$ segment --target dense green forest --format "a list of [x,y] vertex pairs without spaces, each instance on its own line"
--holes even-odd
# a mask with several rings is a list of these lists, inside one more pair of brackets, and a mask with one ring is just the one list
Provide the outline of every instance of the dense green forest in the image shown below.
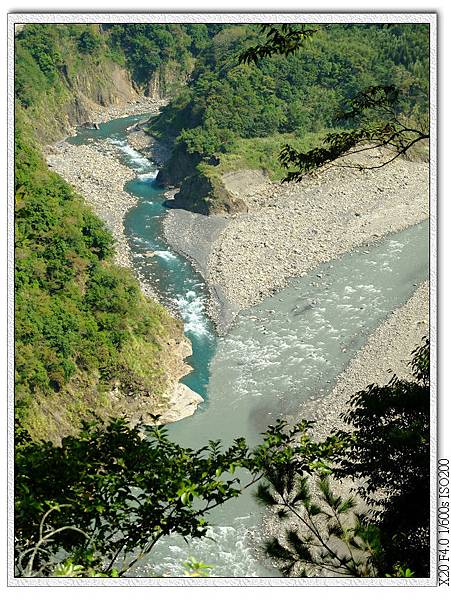
[[221,26],[189,25],[74,25],[29,24],[17,34],[15,44],[15,95],[18,118],[25,119],[41,143],[61,138],[66,131],[68,124],[74,125],[86,120],[86,99],[102,105],[109,105],[116,100],[113,82],[115,71],[122,66],[130,75],[130,86],[144,94],[151,78],[165,68],[172,73],[163,84],[162,93],[173,94],[179,88],[193,68],[194,58],[209,42],[210,38]]
[[[264,58],[256,64],[239,64],[238,58],[243,49],[259,40],[257,27],[236,25],[219,32],[208,47],[200,54],[188,84],[172,102],[152,121],[149,129],[151,133],[174,145],[172,158],[158,177],[163,184],[181,185],[180,204],[190,209],[208,213],[223,209],[220,176],[224,172],[248,167],[262,169],[272,178],[280,178],[283,173],[277,158],[282,144],[288,143],[303,151],[311,147],[324,135],[337,127],[337,115],[357,92],[374,85],[393,85],[402,91],[397,109],[402,114],[412,113],[410,118],[426,118],[428,109],[428,26],[407,25],[386,27],[379,25],[318,26],[311,40],[296,54]],[[350,127],[356,124],[351,121],[343,126]]]
[[119,24],[110,25],[106,24],[101,27],[108,34],[107,42],[120,62],[126,64],[137,84],[144,84],[148,81],[149,75],[155,72],[160,66],[170,64],[172,68],[189,73],[193,67],[195,57],[210,44],[211,38],[226,26],[212,24],[208,25],[200,24],[185,25],[177,24],[162,25],[148,24],[123,25]]
[[181,325],[156,303],[143,297],[135,280],[129,272],[113,265],[113,239],[105,226],[59,176],[49,172],[37,149],[25,140],[21,131],[16,130],[16,229],[15,322],[16,416],[34,435],[58,439],[62,434],[75,431],[82,418],[87,418],[91,411],[105,417],[124,410],[126,406],[112,406],[106,393],[116,386],[124,393],[132,392],[149,396],[149,401],[157,402],[166,386],[167,339],[181,336]]

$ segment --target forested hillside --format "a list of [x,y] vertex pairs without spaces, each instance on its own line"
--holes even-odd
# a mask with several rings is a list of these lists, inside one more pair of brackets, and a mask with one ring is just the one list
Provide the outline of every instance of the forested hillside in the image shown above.
[[92,413],[105,418],[124,411],[135,417],[128,395],[147,397],[148,409],[155,412],[171,377],[164,369],[172,362],[170,340],[182,338],[182,326],[155,302],[144,298],[136,281],[127,270],[113,266],[113,239],[103,224],[60,177],[48,171],[38,151],[16,131],[16,257],[15,296],[16,318],[15,324],[16,346],[16,416],[34,436],[58,439],[62,434],[75,431],[82,418],[89,418]]
[[113,104],[138,98],[138,93],[154,93],[164,96],[175,92],[185,81],[193,66],[195,56],[208,41],[214,30],[210,32],[205,25],[74,25],[29,24],[16,35],[15,54],[15,93],[18,118],[23,119],[32,127],[35,136],[42,142],[49,142],[62,137],[73,126],[90,119],[90,110],[95,106]]
[[[325,133],[337,127],[337,115],[357,92],[374,85],[394,85],[403,92],[397,110],[399,114],[409,114],[411,119],[426,118],[428,107],[428,27],[416,25],[390,26],[377,25],[315,26],[316,32],[299,52],[286,57],[281,55],[262,59],[256,64],[239,64],[238,58],[243,49],[259,40],[257,26],[236,25],[219,32],[200,56],[188,84],[150,125],[150,133],[174,145],[172,158],[159,176],[161,183],[181,186],[181,192],[177,197],[178,204],[199,212],[220,212],[227,208],[227,193],[220,179],[221,173],[247,167],[262,169],[272,178],[279,178],[283,174],[278,161],[278,154],[282,145],[287,142],[303,152],[319,141]],[[349,121],[339,125],[345,128],[357,124]]]
[[[129,272],[114,265],[113,239],[106,227],[62,179],[48,170],[39,146],[62,137],[70,127],[89,119],[91,107],[132,100],[149,85],[156,73],[171,61],[180,61],[178,75],[169,82],[178,86],[192,67],[193,56],[209,38],[206,26],[155,26],[39,25],[26,25],[16,37],[16,79],[15,184],[16,212],[15,335],[16,417],[34,437],[59,440],[62,436],[76,431],[82,419],[95,415],[106,418],[125,413],[132,419],[139,417],[139,402],[130,399],[145,399],[147,412],[159,413],[163,395],[176,377],[174,349],[182,339],[182,325],[156,303],[144,298],[135,279]],[[161,85],[170,83],[162,77]]]

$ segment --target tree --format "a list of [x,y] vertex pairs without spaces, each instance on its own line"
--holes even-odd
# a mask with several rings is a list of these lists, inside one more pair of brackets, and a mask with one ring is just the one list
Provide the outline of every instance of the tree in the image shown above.
[[64,438],[60,447],[47,442],[33,442],[18,425],[16,444],[16,506],[17,574],[51,576],[65,555],[65,565],[78,565],[80,574],[124,575],[139,560],[148,555],[163,536],[177,533],[185,537],[201,538],[207,534],[207,517],[211,509],[239,495],[242,490],[260,480],[266,471],[292,469],[303,474],[320,468],[335,446],[335,439],[323,444],[313,443],[308,436],[309,422],[303,422],[289,429],[284,422],[279,421],[267,430],[260,445],[251,451],[243,438],[239,438],[226,450],[222,450],[219,441],[213,441],[199,450],[181,447],[170,441],[164,427],[138,426],[130,428],[126,421],[117,418],[106,427],[100,423],[85,424],[80,436]]
[[381,530],[381,542],[384,548],[381,564],[383,570],[396,563],[405,562],[421,578],[429,575],[430,464],[429,427],[430,396],[429,375],[429,341],[426,337],[420,346],[414,350],[411,364],[413,381],[401,380],[394,376],[387,386],[372,385],[353,397],[349,402],[350,409],[343,420],[357,429],[349,438],[349,443],[338,462],[339,466],[334,472],[335,477],[351,477],[358,482],[356,488],[359,494],[373,509],[372,518]]
[[85,30],[80,36],[78,42],[78,47],[81,52],[85,54],[91,53],[97,49],[101,44],[101,39],[99,35],[90,30]]
[[353,496],[343,497],[333,491],[327,476],[323,474],[308,477],[298,473],[291,473],[288,478],[282,477],[276,472],[271,472],[267,477],[267,483],[260,484],[255,497],[263,504],[274,509],[281,528],[284,523],[289,522],[280,534],[272,537],[265,542],[265,550],[268,556],[272,558],[285,576],[296,577],[376,577],[379,557],[381,552],[380,532],[373,524],[367,523],[365,515],[355,512],[356,500]]
[[[350,100],[347,107],[336,117],[337,125],[348,125],[345,130],[328,134],[321,145],[307,152],[300,152],[287,143],[280,151],[280,163],[289,171],[283,181],[300,181],[304,175],[314,173],[318,168],[331,166],[339,158],[353,157],[369,149],[383,148],[391,151],[390,157],[385,156],[375,164],[369,165],[354,160],[346,162],[340,161],[339,167],[363,170],[380,168],[406,154],[413,146],[429,138],[429,126],[426,118],[418,119],[413,111],[403,115],[399,104],[400,96],[422,97],[427,100],[427,91],[421,87],[420,79],[414,79],[403,90],[393,85],[374,85],[356,93]],[[265,43],[251,47],[240,53],[239,62],[244,63],[257,62],[261,59],[275,55],[287,56],[301,50],[307,41],[313,37],[318,29],[309,29],[304,25],[295,25],[286,24],[277,26],[263,25],[260,30],[267,35]]]
[[[262,504],[273,507],[282,531],[267,542],[265,548],[268,555],[273,558],[286,576],[329,576],[372,577],[377,576],[428,577],[429,570],[429,341],[424,339],[423,344],[414,350],[411,364],[414,381],[400,380],[394,376],[387,386],[371,385],[349,400],[350,411],[341,416],[355,429],[351,432],[334,431],[336,453],[332,458],[333,464],[328,469],[316,470],[309,478],[293,469],[268,469],[265,474],[266,482],[260,483],[256,496]],[[354,496],[341,497],[329,483],[326,474],[337,480],[350,477],[355,483]],[[354,509],[363,501],[368,508],[364,511]],[[283,529],[285,519],[289,524]]]
[[285,24],[277,25],[264,24],[260,25],[260,31],[266,34],[266,39],[265,43],[256,45],[248,48],[239,54],[239,62],[244,63],[257,63],[260,59],[278,55],[288,56],[297,52],[311,39],[318,30],[317,28],[309,28],[304,24]]
[[337,123],[357,122],[358,126],[350,129],[328,134],[323,141],[323,145],[304,153],[297,151],[287,144],[282,148],[280,154],[281,164],[287,169],[294,168],[295,170],[289,171],[283,181],[300,181],[304,175],[312,173],[322,167],[337,166],[336,159],[354,158],[367,150],[388,149],[390,153],[371,165],[354,160],[340,161],[338,167],[362,170],[378,169],[392,162],[409,151],[413,146],[424,140],[429,140],[429,132],[426,128],[426,124],[411,125],[409,117],[402,117],[397,109],[400,92],[392,85],[373,86],[357,94],[350,102],[347,110],[337,116]]

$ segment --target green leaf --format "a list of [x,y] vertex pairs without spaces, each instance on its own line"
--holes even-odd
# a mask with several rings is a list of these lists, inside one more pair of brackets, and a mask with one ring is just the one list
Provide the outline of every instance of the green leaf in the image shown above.
[[259,503],[265,506],[273,506],[278,504],[278,502],[271,492],[269,484],[263,483],[258,483],[257,491],[253,494]]

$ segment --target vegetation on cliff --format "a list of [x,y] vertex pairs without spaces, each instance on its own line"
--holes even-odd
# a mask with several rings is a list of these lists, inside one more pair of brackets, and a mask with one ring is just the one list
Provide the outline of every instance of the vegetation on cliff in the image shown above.
[[[169,66],[179,74],[181,80],[190,73],[194,65],[194,59],[209,43],[211,37],[225,26],[221,25],[189,24],[104,24],[101,29],[108,34],[107,42],[116,54],[118,60],[126,65],[138,85],[144,86],[148,84],[150,75],[156,72],[161,67]],[[163,90],[168,94],[178,89],[176,85]]]
[[[401,113],[413,113],[412,117],[425,117],[428,109],[428,28],[424,25],[403,25],[387,27],[379,25],[347,25],[315,26],[315,37],[305,43],[300,52],[286,56],[277,55],[260,59],[257,63],[239,63],[239,57],[245,47],[258,41],[257,28],[249,25],[234,25],[218,33],[199,56],[188,85],[150,124],[150,132],[174,144],[173,158],[159,176],[162,182],[182,186],[179,201],[195,211],[199,198],[190,193],[189,177],[214,178],[213,173],[220,174],[226,163],[229,170],[240,168],[245,164],[255,168],[256,164],[254,147],[262,146],[261,138],[268,142],[264,151],[258,155],[258,166],[272,177],[278,177],[280,170],[276,165],[280,148],[274,141],[286,136],[284,142],[301,152],[307,151],[307,140],[312,148],[326,131],[336,131],[336,117],[359,91],[375,85],[393,85],[402,90],[397,109]],[[340,132],[356,126],[356,120],[348,119],[347,123],[340,124]],[[180,162],[191,165],[189,171],[179,169]],[[423,98],[418,98],[418,88],[427,91]]]
[[167,378],[164,368],[170,351],[167,342],[172,337],[180,338],[182,326],[156,303],[144,298],[136,281],[128,271],[113,265],[113,239],[105,226],[62,179],[48,170],[37,149],[24,139],[23,131],[16,130],[16,228],[15,321],[16,415],[34,436],[56,438],[75,431],[81,420],[92,411],[104,417],[126,409],[120,402],[114,405],[107,392],[114,388],[122,395],[136,394],[147,397],[150,403],[155,402],[166,388]]
[[[112,53],[98,25],[69,25],[29,24],[20,31],[15,40],[15,93],[17,118],[27,124],[35,139],[41,143],[49,143],[66,135],[72,126],[89,120],[89,110],[98,104],[106,105],[119,99],[112,78],[113,72],[120,66],[113,59]],[[123,90],[124,99],[133,98],[133,88],[130,80]]]
[[16,108],[20,117],[31,125],[39,142],[50,142],[60,138],[73,126],[89,120],[91,109],[138,98],[138,92],[151,93],[150,84],[156,78],[161,79],[158,93],[173,94],[179,89],[192,69],[195,55],[206,45],[218,26],[192,25],[159,25],[129,24],[125,25],[71,24],[58,25],[46,24],[27,24],[17,35],[15,41],[15,86]]
[[[41,155],[40,145],[59,138],[73,125],[89,119],[91,108],[132,99],[137,95],[134,88],[143,88],[160,66],[184,56],[186,70],[192,57],[206,42],[208,31],[205,26],[125,26],[28,24],[16,35],[15,72],[16,127],[15,138],[16,259],[15,334],[16,416],[33,437],[57,440],[76,431],[82,420],[92,413],[102,418],[120,414],[136,417],[133,398],[144,399],[149,412],[158,413],[158,405],[171,382],[171,369],[174,365],[173,341],[182,339],[182,325],[157,304],[143,296],[136,281],[129,272],[114,265],[113,241],[109,232],[86,205],[62,179],[49,171]],[[134,83],[124,67],[132,69]]]

